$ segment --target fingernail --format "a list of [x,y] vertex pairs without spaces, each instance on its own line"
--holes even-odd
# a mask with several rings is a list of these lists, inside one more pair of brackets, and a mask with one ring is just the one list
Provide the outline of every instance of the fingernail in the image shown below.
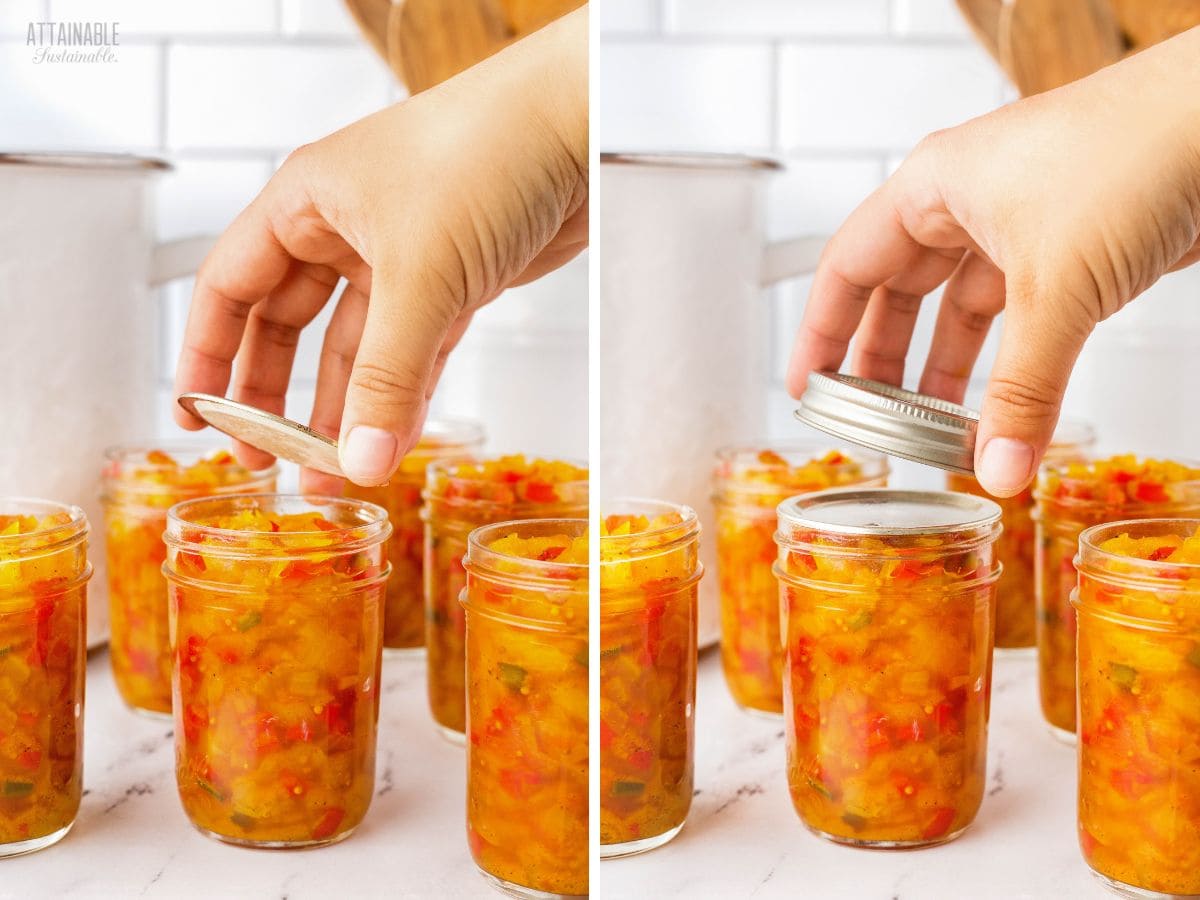
[[375,427],[358,425],[351,427],[341,444],[339,456],[342,468],[347,477],[356,482],[375,484],[382,483],[389,477],[397,451],[397,439],[393,433]]
[[988,492],[998,496],[1009,496],[1021,490],[1032,476],[1034,450],[1032,446],[1020,440],[1002,437],[993,437],[984,446],[976,473],[977,480]]

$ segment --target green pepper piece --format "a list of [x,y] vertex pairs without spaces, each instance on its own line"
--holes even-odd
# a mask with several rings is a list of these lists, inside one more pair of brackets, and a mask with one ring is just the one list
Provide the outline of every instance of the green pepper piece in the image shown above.
[[443,609],[429,609],[427,612],[427,619],[433,624],[437,626],[446,626],[449,622],[449,618]]
[[507,688],[515,692],[520,692],[525,683],[527,675],[527,671],[523,668],[514,664],[502,662],[499,665],[499,675],[501,680]]
[[847,628],[851,631],[858,631],[866,627],[871,623],[874,613],[870,610],[862,610],[847,622]]
[[587,645],[584,645],[573,657],[574,661],[585,669],[589,669],[589,649]]
[[14,649],[14,645],[10,645],[12,644],[0,648],[0,658],[10,653]]
[[613,647],[601,648],[600,657],[602,661],[614,658],[626,650],[626,645],[618,645]]
[[262,614],[257,611],[253,611],[240,618],[236,624],[238,632],[245,632],[259,625],[262,621]]
[[34,787],[33,782],[6,780],[3,785],[3,796],[7,797],[16,798],[29,796],[32,792]]
[[616,796],[634,796],[642,794],[646,785],[639,781],[618,780],[613,782],[612,793]]
[[1121,687],[1127,690],[1132,688],[1138,675],[1138,671],[1134,668],[1125,664],[1114,662],[1109,663],[1109,676],[1111,680]]
[[197,777],[194,782],[203,790],[219,802],[224,803],[226,798],[217,788],[205,779]]
[[1200,668],[1200,643],[1196,643],[1186,657],[1187,662],[1191,663],[1195,667]]
[[246,814],[239,812],[234,812],[230,817],[230,821],[235,825],[245,830],[249,830],[255,827],[256,823],[256,819]]
[[821,795],[827,800],[833,800],[833,795],[829,788],[821,782],[811,777],[807,777],[807,782],[809,787]]
[[841,817],[842,821],[856,831],[860,830],[867,825],[867,820],[861,816],[851,812],[846,812]]

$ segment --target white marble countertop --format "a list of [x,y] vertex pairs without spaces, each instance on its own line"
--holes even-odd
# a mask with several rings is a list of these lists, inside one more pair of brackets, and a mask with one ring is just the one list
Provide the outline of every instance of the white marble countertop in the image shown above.
[[592,879],[593,898],[770,898],[840,900],[1070,900],[1110,896],[1091,875],[1078,850],[1075,834],[1075,752],[1050,736],[1037,709],[1034,659],[997,659],[994,673],[987,795],[974,825],[960,838],[943,846],[914,851],[870,851],[838,846],[809,834],[793,811],[786,784],[783,724],[740,713],[726,690],[715,651],[701,659],[697,708],[697,792],[688,822],[674,842],[644,855],[602,862]]
[[16,900],[75,900],[85,898],[134,898],[252,900],[328,900],[332,898],[492,898],[501,896],[486,885],[469,857],[464,828],[464,751],[438,737],[426,708],[422,660],[385,660],[375,796],[365,820],[348,840],[330,847],[298,851],[252,850],[223,845],[194,831],[183,813],[174,788],[172,726],[129,713],[116,695],[106,651],[89,660],[85,728],[85,793],[74,829],[56,847],[0,862],[0,898]]

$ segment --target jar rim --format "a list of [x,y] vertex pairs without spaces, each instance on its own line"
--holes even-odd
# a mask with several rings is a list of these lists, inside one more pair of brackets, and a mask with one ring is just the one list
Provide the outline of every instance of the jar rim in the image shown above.
[[[602,520],[614,515],[642,515],[650,519],[662,515],[678,514],[680,521],[655,528],[623,535],[600,535],[600,566],[624,564],[675,551],[680,547],[699,538],[701,527],[697,512],[689,506],[651,498],[631,497],[616,497],[601,505]],[[641,546],[641,552],[630,553],[631,545]],[[624,507],[627,512],[613,507]]]
[[[485,431],[481,422],[465,418],[440,416],[436,418],[427,419],[422,429],[418,444],[410,453],[437,451],[441,449],[453,449],[477,443],[481,444],[485,439]],[[427,440],[432,441],[432,446],[421,447],[420,443]]]
[[[223,450],[232,453],[229,447],[214,441],[178,439],[158,442],[134,442],[112,445],[104,449],[104,457],[110,464],[123,465],[136,455],[159,451],[174,457],[185,454],[196,454],[195,460],[174,466],[139,460],[139,469],[149,472],[167,472],[194,465],[209,455]],[[133,494],[161,494],[181,489],[166,484],[145,484],[111,475],[106,470],[103,481],[107,484],[119,484],[122,492]],[[244,488],[279,477],[280,467],[277,462],[263,469],[249,469],[237,463],[248,474],[244,480],[215,488]],[[111,500],[106,494],[102,499]],[[250,493],[243,490],[238,493]]]
[[[182,545],[198,542],[183,539],[172,532],[186,530],[191,534],[215,538],[227,544],[257,532],[200,524],[185,517],[207,507],[230,505],[236,509],[272,507],[286,505],[303,506],[305,512],[320,512],[319,507],[336,507],[349,512],[351,516],[359,516],[361,520],[348,525],[341,525],[329,530],[311,530],[270,533],[280,543],[279,550],[286,550],[289,543],[303,543],[304,539],[319,535],[329,540],[340,535],[352,535],[356,539],[338,550],[348,550],[358,543],[373,543],[387,538],[392,529],[387,511],[376,504],[353,498],[287,493],[244,493],[218,495],[185,500],[167,509],[167,542]],[[206,546],[206,553],[213,549]]]
[[[1070,466],[1081,464],[1090,466],[1098,462],[1108,461],[1121,456],[1132,456],[1140,463],[1151,461],[1167,462],[1193,469],[1200,469],[1200,461],[1175,457],[1158,459],[1138,454],[1100,454],[1090,453],[1081,458],[1054,460],[1044,460],[1039,469],[1033,491],[1035,499],[1049,502],[1059,506],[1081,508],[1106,508],[1114,505],[1104,500],[1051,496],[1044,491],[1043,479],[1052,474],[1057,475],[1060,479],[1067,478],[1066,471]],[[1168,482],[1171,487],[1183,488],[1195,496],[1189,499],[1167,502],[1133,500],[1121,503],[1119,508],[1134,510],[1157,508],[1165,511],[1174,507],[1190,505],[1200,501],[1200,477]]]
[[[531,577],[537,578],[556,569],[586,574],[589,563],[564,562],[531,559],[494,550],[489,544],[492,540],[516,532],[541,531],[541,536],[564,534],[575,539],[588,534],[588,523],[586,519],[561,517],[563,518],[513,519],[477,527],[468,534],[468,549],[463,563],[487,561],[492,558],[516,561],[529,568]],[[504,573],[523,580],[527,576]],[[549,579],[561,585],[566,579]],[[520,535],[524,537],[532,537],[536,535]]]
[[[1181,537],[1189,537],[1200,532],[1200,518],[1163,517],[1144,519],[1128,519],[1094,525],[1083,530],[1079,537],[1079,555],[1082,562],[1090,556],[1098,560],[1116,560],[1131,567],[1131,573],[1145,573],[1145,581],[1155,580],[1173,581],[1156,574],[1171,569],[1191,573],[1200,578],[1200,562],[1192,562],[1164,560],[1150,560],[1106,550],[1100,545],[1108,540],[1125,535],[1132,537],[1145,537],[1164,536],[1168,533]],[[1140,535],[1132,534],[1139,531],[1154,532]],[[1105,571],[1106,578],[1116,574]]]
[[[449,467],[465,465],[475,465],[502,460],[520,454],[498,453],[474,454],[443,459],[437,459],[430,462],[427,471],[428,475],[443,474],[448,479],[459,483],[482,484],[491,484],[493,479],[483,478],[474,478],[445,472]],[[589,468],[586,462],[575,459],[534,456],[525,458],[530,463],[564,463],[588,472]],[[587,477],[565,481],[556,481],[554,486],[588,485],[591,480]]]
[[[901,535],[906,536],[933,535],[985,528],[998,528],[1002,512],[1000,507],[994,500],[960,492],[887,488],[849,488],[832,489],[791,497],[779,504],[777,511],[781,532],[784,526],[806,528],[821,532],[857,536]],[[823,519],[812,514],[822,505],[831,511],[837,507],[849,508],[853,503],[865,510],[882,509],[888,502],[893,503],[961,511],[961,516],[944,515],[923,524],[904,525],[896,522],[873,521],[838,521],[845,516],[826,515]]]
[[58,551],[85,537],[90,529],[85,511],[79,506],[46,499],[20,496],[0,496],[0,515],[27,516],[42,516],[66,513],[69,517],[68,521],[33,531],[10,535],[0,535],[0,549],[17,548],[8,551],[19,557],[47,555]]

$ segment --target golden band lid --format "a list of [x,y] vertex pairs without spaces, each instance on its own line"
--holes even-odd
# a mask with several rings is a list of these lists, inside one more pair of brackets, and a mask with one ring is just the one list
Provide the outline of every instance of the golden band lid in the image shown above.
[[190,413],[214,428],[235,439],[277,457],[320,472],[344,478],[339,461],[337,442],[295,421],[228,399],[202,393],[185,393],[178,398],[178,404]]
[[973,475],[973,458],[980,413],[958,404],[872,380],[831,372],[812,372],[795,416],[803,423],[841,439],[894,456],[966,475]]

